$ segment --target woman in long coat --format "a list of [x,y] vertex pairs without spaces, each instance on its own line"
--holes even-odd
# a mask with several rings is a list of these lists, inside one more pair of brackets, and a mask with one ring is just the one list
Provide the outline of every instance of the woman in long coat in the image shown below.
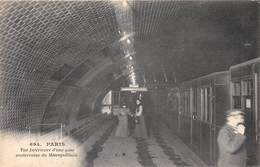
[[119,109],[119,112],[117,114],[119,122],[115,132],[115,136],[120,137],[128,137],[128,119],[129,109],[125,107],[127,106],[123,105],[123,107]]
[[143,114],[144,110],[143,112],[143,106],[140,100],[138,98],[136,102],[137,105],[135,113],[136,122],[135,127],[135,137],[140,138],[147,138],[147,131],[144,118]]

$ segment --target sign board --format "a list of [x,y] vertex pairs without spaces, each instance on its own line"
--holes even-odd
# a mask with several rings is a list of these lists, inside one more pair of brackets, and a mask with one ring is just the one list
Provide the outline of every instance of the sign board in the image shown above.
[[246,99],[246,108],[251,108],[251,99]]
[[129,91],[138,92],[136,91],[140,92],[144,92],[149,90],[145,87],[121,87],[121,91]]
[[134,85],[130,84],[129,87],[135,87],[135,88],[140,86],[137,84]]

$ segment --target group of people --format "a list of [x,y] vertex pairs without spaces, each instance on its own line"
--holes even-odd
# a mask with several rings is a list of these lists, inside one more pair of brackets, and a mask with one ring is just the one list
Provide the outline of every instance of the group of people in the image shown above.
[[136,103],[134,109],[131,109],[124,104],[117,112],[114,112],[115,115],[117,115],[119,121],[115,132],[115,136],[121,137],[125,137],[132,136],[139,138],[147,138],[147,133],[145,120],[144,115],[144,107],[141,100],[137,98]]

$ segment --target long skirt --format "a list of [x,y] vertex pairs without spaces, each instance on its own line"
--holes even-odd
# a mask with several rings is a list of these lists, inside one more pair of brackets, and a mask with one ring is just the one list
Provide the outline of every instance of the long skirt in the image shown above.
[[139,124],[138,122],[135,126],[135,137],[140,138],[147,138],[147,131],[145,123],[144,116],[140,116],[139,119]]
[[128,119],[127,115],[118,115],[119,122],[115,132],[115,136],[120,137],[128,137]]

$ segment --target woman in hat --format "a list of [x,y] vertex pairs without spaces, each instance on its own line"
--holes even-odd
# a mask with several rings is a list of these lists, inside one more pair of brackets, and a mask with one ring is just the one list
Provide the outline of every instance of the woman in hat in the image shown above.
[[143,105],[140,99],[137,99],[136,102],[135,120],[135,137],[140,138],[147,138],[147,132],[144,118],[143,113],[144,115],[143,111],[144,113]]
[[119,122],[115,132],[115,136],[120,137],[128,137],[128,120],[129,108],[126,107],[126,104],[123,104],[121,108],[120,108],[118,113],[117,114],[117,115]]

